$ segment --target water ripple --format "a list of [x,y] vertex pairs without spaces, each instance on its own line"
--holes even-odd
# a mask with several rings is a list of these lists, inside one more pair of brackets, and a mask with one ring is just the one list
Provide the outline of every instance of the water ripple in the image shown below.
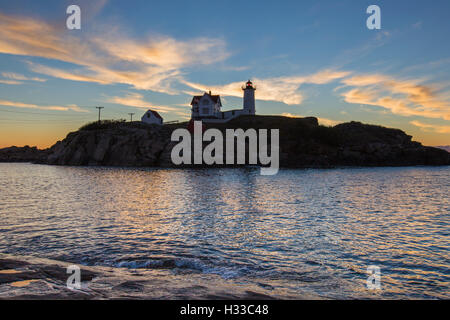
[[[449,247],[450,243],[449,212],[450,168],[370,168],[319,170],[281,170],[277,176],[260,176],[258,169],[231,169],[185,170],[63,167],[24,164],[0,164],[0,252],[49,258],[91,265],[110,266],[118,268],[168,269],[177,274],[217,274],[226,279],[236,279],[268,288],[282,288],[293,291],[300,290],[332,298],[450,298]],[[368,265],[380,266],[382,274],[382,291],[375,292],[365,289]]]

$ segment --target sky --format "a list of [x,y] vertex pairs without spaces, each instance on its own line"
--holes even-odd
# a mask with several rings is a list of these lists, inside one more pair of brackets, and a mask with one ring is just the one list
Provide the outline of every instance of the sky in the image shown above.
[[[134,113],[134,120],[139,119],[149,107],[160,112],[165,121],[189,119],[191,96],[208,90],[221,95],[224,110],[242,108],[242,85],[250,78],[256,86],[256,113],[263,114],[293,116],[316,116],[321,124],[332,125],[351,120],[401,129],[426,146],[450,145],[450,1],[397,0],[393,1],[370,0],[288,1],[182,1],[114,0],[30,1],[16,0],[0,2],[0,147],[29,145],[41,148],[49,147],[86,123],[98,119],[97,106],[103,106],[101,119],[130,119],[129,113]],[[68,5],[77,4],[81,10],[81,30],[69,30],[66,25]],[[374,4],[381,8],[381,29],[368,29],[366,8]]]

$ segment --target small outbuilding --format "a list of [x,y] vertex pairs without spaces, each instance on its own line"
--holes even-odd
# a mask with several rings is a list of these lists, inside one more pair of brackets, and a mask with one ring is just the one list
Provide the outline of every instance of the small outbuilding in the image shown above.
[[149,109],[146,113],[142,116],[141,121],[148,124],[157,124],[162,125],[163,123],[163,119],[159,114],[158,112]]

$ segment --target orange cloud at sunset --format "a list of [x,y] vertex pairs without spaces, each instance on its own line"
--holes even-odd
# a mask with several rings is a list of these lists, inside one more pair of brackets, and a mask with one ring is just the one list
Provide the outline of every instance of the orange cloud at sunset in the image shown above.
[[450,120],[450,102],[440,95],[438,91],[430,86],[422,85],[418,80],[397,80],[384,75],[375,74],[373,75],[355,76],[341,81],[346,85],[358,87],[341,94],[346,102],[353,103],[379,106],[389,110],[393,113],[406,116],[419,116],[423,117]]
[[418,121],[411,121],[410,123],[415,126],[420,128],[424,131],[429,132],[433,132],[442,133],[446,134],[446,133],[450,134],[450,126],[446,126],[436,125],[426,124],[422,122]]
[[108,102],[118,104],[125,106],[140,108],[145,109],[151,109],[157,111],[161,113],[172,113],[183,119],[183,120],[190,119],[190,105],[172,106],[166,106],[156,105],[152,103],[145,100],[142,94],[130,92],[124,96],[115,96],[107,99]]
[[219,39],[199,38],[186,41],[179,41],[169,37],[158,35],[144,42],[131,39],[114,29],[81,37],[72,37],[67,30],[37,19],[20,16],[10,16],[0,12],[0,53],[39,57],[67,62],[79,66],[69,71],[38,64],[29,63],[32,71],[53,77],[69,80],[100,83],[104,84],[119,83],[128,84],[138,89],[150,90],[174,94],[174,90],[170,88],[170,81],[180,75],[180,68],[195,65],[208,64],[225,59],[228,55],[223,41]]
[[47,110],[66,111],[73,110],[71,111],[82,112],[89,112],[75,105],[65,106],[43,106],[32,104],[23,103],[19,102],[3,100],[0,100],[0,106],[7,106],[19,108],[25,108],[34,109]]
[[12,81],[17,81],[17,84],[21,84],[23,80],[24,81],[30,81],[45,82],[48,80],[36,77],[27,77],[21,74],[9,72],[2,72],[1,75],[2,76],[5,78],[10,79],[12,79]]
[[[258,90],[257,98],[260,100],[273,101],[277,101],[285,103],[289,105],[297,104],[301,104],[304,98],[299,89],[302,84],[325,84],[337,79],[342,78],[350,73],[345,71],[323,70],[313,74],[305,76],[282,77],[262,79],[257,78],[253,79],[257,86]],[[212,91],[227,96],[242,97],[242,81],[230,83],[225,85],[212,86],[184,81],[185,84],[194,89],[204,91]]]
[[[342,121],[335,120],[326,118],[318,117],[317,118],[320,125],[330,126],[334,126],[340,123],[342,123]],[[300,117],[304,117],[304,115],[301,115],[289,113],[283,113],[280,115],[287,117],[296,118]]]
[[122,97],[116,96],[108,99],[108,102],[134,107],[148,109],[153,109],[159,112],[163,112],[163,113],[171,111],[176,111],[180,109],[178,108],[166,106],[156,106],[149,102],[143,99],[143,95],[136,93],[128,93],[127,95]]

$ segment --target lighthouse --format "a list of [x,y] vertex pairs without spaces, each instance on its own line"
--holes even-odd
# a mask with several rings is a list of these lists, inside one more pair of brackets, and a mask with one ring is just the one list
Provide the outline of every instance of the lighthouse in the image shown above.
[[243,113],[246,114],[255,115],[255,93],[256,87],[254,87],[252,82],[249,79],[248,81],[242,89],[244,91],[243,104]]

